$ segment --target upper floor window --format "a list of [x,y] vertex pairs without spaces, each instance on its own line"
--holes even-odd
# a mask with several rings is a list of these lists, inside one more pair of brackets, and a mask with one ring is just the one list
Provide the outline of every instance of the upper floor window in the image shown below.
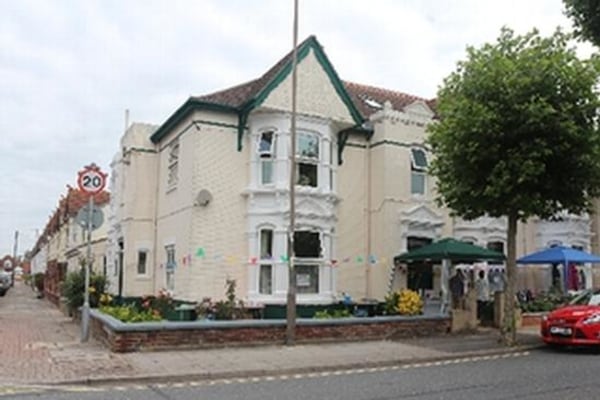
[[260,165],[260,181],[262,185],[273,184],[273,170],[275,151],[275,135],[273,131],[267,131],[260,134],[257,146],[258,152],[260,159],[259,161]]
[[426,190],[426,170],[428,166],[427,157],[424,149],[414,148],[411,151],[411,194],[424,195]]
[[178,172],[179,150],[179,143],[177,139],[169,145],[168,150],[168,170],[167,187],[171,188],[176,186],[178,182]]
[[317,135],[308,133],[300,133],[297,138],[296,155],[296,168],[297,184],[303,186],[317,187],[318,185],[319,148],[319,139]]

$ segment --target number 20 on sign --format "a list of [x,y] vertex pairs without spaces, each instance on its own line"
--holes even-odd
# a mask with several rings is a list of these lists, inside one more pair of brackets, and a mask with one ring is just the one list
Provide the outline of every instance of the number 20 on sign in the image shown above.
[[78,172],[78,179],[77,181],[79,189],[86,193],[95,194],[101,192],[105,188],[106,184],[106,180],[107,174],[103,173],[97,165],[91,163],[91,165],[84,167],[84,169]]

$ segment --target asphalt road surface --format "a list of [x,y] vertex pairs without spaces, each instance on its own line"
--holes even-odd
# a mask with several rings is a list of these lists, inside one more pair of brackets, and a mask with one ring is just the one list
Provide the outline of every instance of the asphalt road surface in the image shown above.
[[97,400],[102,399],[127,400],[209,400],[214,399],[237,400],[297,399],[308,400],[391,400],[395,399],[446,400],[510,400],[514,399],[541,400],[595,399],[600,398],[600,350],[579,350],[557,351],[545,349],[498,356],[490,356],[450,360],[439,362],[366,369],[333,371],[324,373],[272,376],[211,381],[132,385],[117,387],[75,387],[57,388],[47,387],[25,388],[0,388],[0,399],[37,400],[41,399],[64,400]]

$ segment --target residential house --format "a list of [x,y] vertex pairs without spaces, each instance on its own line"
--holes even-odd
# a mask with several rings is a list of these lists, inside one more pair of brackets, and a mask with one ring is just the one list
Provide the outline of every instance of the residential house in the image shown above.
[[[76,271],[81,265],[81,259],[87,256],[87,237],[77,220],[77,214],[88,202],[89,196],[80,190],[68,186],[66,195],[59,200],[57,208],[53,213],[30,253],[32,268],[32,273],[45,272],[44,290],[47,297],[57,305],[60,298],[60,285],[68,272]],[[103,273],[105,268],[106,240],[106,223],[105,223],[92,233],[92,248],[93,270],[98,273]],[[108,205],[110,197],[108,192],[104,191],[94,195],[95,204],[102,209]]]
[[[108,269],[117,291],[125,296],[151,294],[164,287],[181,299],[223,298],[225,279],[236,279],[239,296],[251,302],[285,303],[288,283],[288,230],[290,222],[291,57],[289,53],[259,78],[223,91],[188,99],[159,127],[135,124],[127,128],[112,166]],[[316,38],[312,35],[298,46],[297,116],[294,254],[299,303],[324,303],[334,301],[342,290],[355,298],[382,298],[389,290],[409,286],[436,297],[440,289],[440,267],[426,263],[401,266],[393,264],[394,255],[447,236],[504,251],[506,239],[506,220],[489,218],[463,222],[435,203],[435,182],[426,172],[432,155],[425,143],[427,125],[435,122],[435,102],[396,91],[341,80]],[[589,217],[570,217],[561,222],[533,221],[520,227],[518,254],[525,254],[557,241],[590,249],[592,235]],[[538,282],[546,272],[530,269],[521,274],[524,283],[530,275]]]

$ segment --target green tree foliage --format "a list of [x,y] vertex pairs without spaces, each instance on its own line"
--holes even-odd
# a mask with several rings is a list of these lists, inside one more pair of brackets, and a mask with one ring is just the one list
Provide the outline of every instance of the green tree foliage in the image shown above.
[[[80,270],[68,273],[65,280],[62,284],[61,291],[66,300],[66,303],[71,313],[83,305],[84,301],[85,277],[85,269],[81,268]],[[92,273],[90,275],[90,285],[88,289],[89,293],[89,301],[91,307],[97,307],[101,296],[106,290],[108,283],[105,276]]]
[[563,0],[566,8],[566,15],[571,18],[574,24],[576,35],[592,42],[597,46],[600,46],[600,0]]
[[[518,220],[524,221],[533,216],[548,218],[563,210],[577,214],[589,209],[593,198],[600,194],[600,135],[597,128],[597,111],[600,104],[596,90],[599,74],[598,59],[580,61],[568,44],[569,37],[559,31],[550,37],[542,37],[535,31],[519,37],[504,27],[496,43],[467,49],[467,60],[458,63],[457,70],[447,77],[439,91],[437,107],[440,122],[430,125],[428,141],[435,156],[431,166],[431,174],[437,178],[438,201],[447,206],[458,216],[468,219],[484,216],[507,217],[507,299],[514,298],[516,277],[515,240]],[[505,342],[515,343],[514,302],[507,301],[506,316],[503,328]]]

